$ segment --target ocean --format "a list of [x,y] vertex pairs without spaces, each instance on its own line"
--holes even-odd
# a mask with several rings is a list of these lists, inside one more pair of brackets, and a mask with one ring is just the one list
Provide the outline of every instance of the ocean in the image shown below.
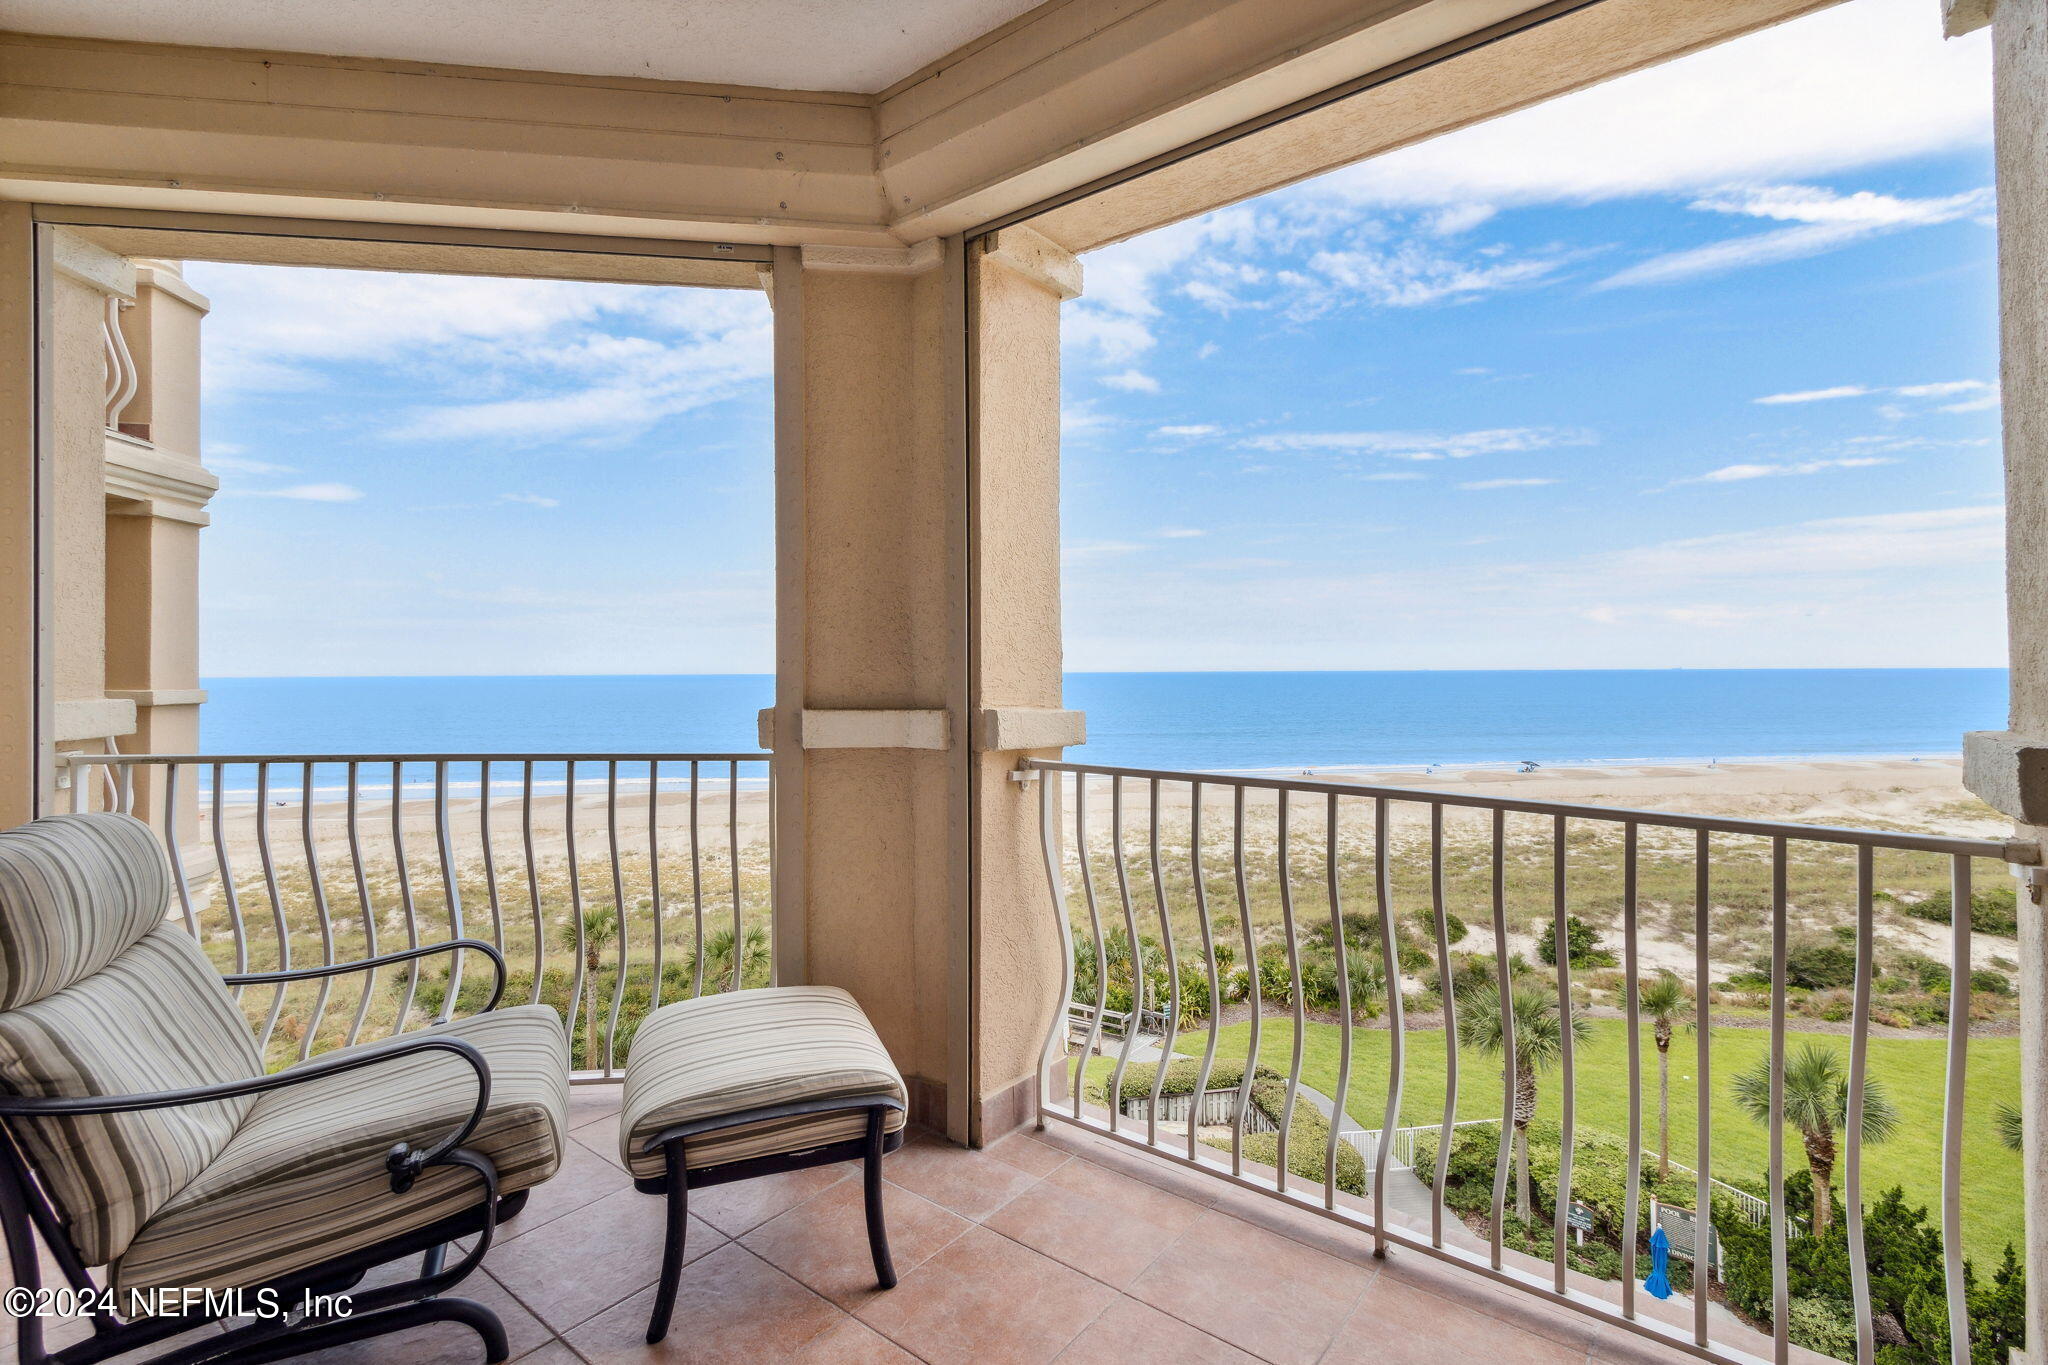
[[[1067,704],[1088,713],[1089,742],[1073,755],[1090,762],[1176,769],[1242,771],[1539,763],[1546,766],[1796,757],[1954,754],[1965,730],[2004,728],[2007,674],[2001,669],[1812,670],[1076,673],[1066,677]],[[201,748],[214,754],[412,752],[694,752],[755,750],[755,712],[772,702],[773,679],[764,675],[208,679]]]

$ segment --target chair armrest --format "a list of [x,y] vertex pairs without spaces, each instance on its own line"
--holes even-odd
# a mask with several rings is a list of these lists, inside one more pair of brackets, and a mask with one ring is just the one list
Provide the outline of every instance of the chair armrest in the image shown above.
[[415,1149],[401,1141],[386,1159],[394,1193],[403,1193],[424,1167],[442,1162],[475,1132],[486,1112],[491,1092],[490,1071],[484,1056],[474,1045],[459,1039],[436,1035],[411,1035],[363,1051],[317,1059],[278,1072],[210,1085],[169,1091],[112,1096],[51,1097],[0,1096],[0,1116],[55,1117],[127,1113],[178,1107],[268,1092],[301,1083],[366,1068],[399,1057],[434,1051],[452,1053],[470,1066],[477,1078],[477,1097],[467,1120],[450,1136],[431,1148]]
[[502,997],[507,979],[507,969],[503,957],[492,944],[478,939],[462,938],[395,952],[353,962],[323,965],[272,972],[225,974],[222,979],[230,986],[283,983],[315,979],[374,969],[444,952],[471,950],[483,953],[493,964],[495,979],[494,991],[482,1012],[487,1013],[496,1008]]

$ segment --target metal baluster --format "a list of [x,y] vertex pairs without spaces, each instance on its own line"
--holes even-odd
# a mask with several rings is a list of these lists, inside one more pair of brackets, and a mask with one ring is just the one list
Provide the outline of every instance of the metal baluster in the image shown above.
[[547,938],[538,879],[533,812],[534,780],[535,761],[527,759],[522,762],[521,821],[524,860],[533,935],[533,971],[529,1003],[539,1003],[542,995]]
[[[1040,792],[1040,827],[1043,858],[1060,938],[1061,994],[1043,1045],[1034,1092],[1036,1129],[1044,1131],[1049,1104],[1048,1081],[1054,1065],[1060,1065],[1061,1043],[1064,1036],[1074,988],[1073,942],[1063,879],[1058,817],[1055,807],[1056,790],[1062,779],[1059,773],[1038,773]],[[1081,1087],[1087,1053],[1083,1053],[1074,1081],[1077,1094]]]
[[1208,985],[1209,1020],[1204,1049],[1191,1101],[1188,1128],[1188,1153],[1190,1161],[1197,1160],[1200,1109],[1204,1103],[1218,1043],[1220,1024],[1220,987],[1201,859],[1203,784],[1195,781],[1191,786],[1190,840],[1190,868],[1194,902]]
[[484,759],[480,764],[479,832],[486,889],[492,922],[493,944],[502,954],[506,946],[501,899],[496,872],[493,842],[490,823],[492,801],[491,762]]
[[621,855],[618,834],[618,762],[614,759],[607,763],[607,805],[606,814],[607,840],[612,875],[614,930],[617,947],[617,965],[606,1030],[606,1055],[604,1071],[608,1078],[616,1070],[616,1036],[629,966],[629,948]]
[[74,759],[65,765],[64,771],[70,780],[70,813],[85,813],[90,805],[86,784],[94,779],[87,774],[91,771]]
[[1568,1231],[1575,1124],[1575,1067],[1567,902],[1566,823],[1562,816],[1553,817],[1553,912],[1556,984],[1560,1019],[1561,1126],[1558,1184],[1553,1223],[1553,1288],[1559,1295],[1566,1291]]
[[[649,1008],[650,1012],[661,1007],[664,981],[664,911],[661,888],[659,821],[659,760],[649,759],[648,768],[648,838],[652,924],[653,980]],[[771,797],[769,827],[772,836],[773,822]]]
[[1625,1319],[1635,1319],[1636,1264],[1639,1232],[1642,1149],[1642,1101],[1638,921],[1638,826],[1633,821],[1624,823],[1623,958],[1625,981],[1625,1020],[1629,1085],[1628,1114],[1628,1160],[1624,1198],[1622,1253],[1622,1314]]
[[1853,993],[1847,1106],[1845,1118],[1845,1175],[1846,1233],[1857,1340],[1857,1365],[1874,1365],[1874,1323],[1869,1282],[1862,1190],[1862,1131],[1865,1115],[1869,1018],[1874,972],[1874,851],[1866,845],[1857,849],[1856,975]]
[[1505,811],[1496,807],[1492,813],[1492,863],[1491,872],[1492,912],[1503,1063],[1503,1115],[1497,1152],[1492,1204],[1490,1263],[1493,1269],[1501,1270],[1503,1262],[1502,1234],[1509,1169],[1515,1138],[1515,1116],[1517,1104],[1516,1059],[1513,990],[1507,947],[1508,935],[1506,916],[1504,840]]
[[733,960],[731,989],[737,991],[744,985],[744,935],[740,867],[740,847],[738,841],[738,762],[729,763],[729,777],[727,797],[728,811],[728,840],[733,921]]
[[[1711,1188],[1711,987],[1708,922],[1711,903],[1709,833],[1702,828],[1695,836],[1695,924],[1696,1150],[1695,1273],[1708,1264],[1713,1246]],[[1697,1281],[1693,1296],[1695,1345],[1708,1345],[1708,1296]]]
[[1290,1066],[1276,1146],[1276,1189],[1285,1192],[1289,1168],[1288,1145],[1304,1059],[1306,1014],[1292,891],[1292,878],[1289,848],[1289,793],[1283,788],[1278,794],[1277,831],[1277,850],[1280,879],[1280,897],[1293,1007],[1293,1030]]
[[114,775],[115,783],[115,808],[121,813],[132,813],[134,800],[134,763],[124,761],[109,765],[108,771]]
[[1971,1365],[1970,1330],[1966,1292],[1960,1187],[1963,1161],[1963,1128],[1971,1001],[1972,871],[1969,857],[1958,855],[1951,859],[1951,975],[1946,1066],[1941,1176],[1944,1268],[1952,1365]]
[[[278,957],[276,971],[290,971],[290,933],[283,906],[269,836],[269,762],[258,763],[256,829],[260,862],[278,939]],[[258,1053],[267,1057],[269,1045],[276,1025],[281,1015],[286,995],[286,985],[279,982],[260,1034]]]
[[1431,1191],[1431,1233],[1433,1246],[1443,1247],[1444,1200],[1459,1094],[1459,1049],[1456,995],[1453,984],[1447,914],[1443,876],[1443,831],[1444,809],[1441,803],[1431,803],[1431,894],[1439,973],[1439,985],[1446,1053],[1446,1093]]
[[[576,759],[567,759],[565,765],[564,832],[570,894],[574,960],[570,996],[570,1006],[566,1013],[566,1027],[572,1047],[577,1036],[577,1020],[584,1003],[583,997],[586,965],[586,925],[581,886],[580,870],[576,846]],[[593,1065],[594,1059],[586,1056],[584,1060],[586,1069]]]
[[1334,792],[1327,796],[1325,877],[1336,960],[1336,975],[1339,999],[1340,1057],[1338,1092],[1334,1097],[1326,1145],[1324,1193],[1325,1208],[1336,1208],[1337,1153],[1342,1140],[1341,1131],[1348,1114],[1348,1100],[1353,1048],[1353,1021],[1350,982],[1339,885],[1339,797]]
[[[1075,776],[1075,826],[1080,878],[1090,922],[1096,968],[1096,1000],[1076,1069],[1072,1098],[1073,1113],[1077,1119],[1081,1118],[1087,1063],[1096,1053],[1101,1037],[1107,997],[1109,968],[1102,925],[1090,867],[1090,848],[1087,826],[1087,774],[1078,772]],[[1051,779],[1042,775],[1042,781]]]
[[[420,947],[420,934],[403,832],[403,762],[393,762],[391,766],[391,831],[400,900],[405,918],[408,950]],[[393,1028],[394,1035],[405,1031],[418,986],[420,968],[418,958],[407,964],[406,984]]]
[[178,776],[181,765],[174,763],[164,765],[164,839],[182,914],[189,932],[198,940],[199,930],[183,859],[177,826]]
[[[444,889],[444,897],[449,923],[449,940],[465,938],[464,915],[459,885],[453,868],[453,853],[448,814],[448,765],[446,761],[436,761],[434,768],[434,813],[438,862]],[[437,1022],[445,1023],[452,1018],[457,1005],[462,981],[465,954],[459,951],[449,952],[448,981],[443,1003]]]
[[704,986],[704,913],[700,834],[700,763],[693,760],[690,764],[689,793],[689,834],[694,910],[695,948],[692,997],[702,997]]
[[1262,998],[1257,947],[1252,921],[1252,908],[1248,893],[1244,853],[1245,819],[1245,787],[1239,783],[1234,789],[1233,868],[1240,926],[1242,930],[1250,1012],[1247,1054],[1233,1116],[1232,1137],[1232,1174],[1242,1176],[1242,1142],[1253,1086],[1261,1055]]
[[1130,1011],[1125,1024],[1122,1043],[1109,1085],[1110,1116],[1109,1129],[1116,1133],[1122,1114],[1122,1084],[1145,1013],[1147,981],[1134,904],[1130,889],[1124,840],[1123,807],[1123,778],[1119,775],[1112,778],[1112,840],[1114,873],[1126,924],[1132,986]]
[[[249,970],[246,929],[240,911],[239,899],[225,835],[224,802],[224,764],[216,763],[211,766],[211,816],[212,836],[216,859],[216,874],[223,893],[224,904],[230,919],[234,953],[235,973],[242,974]],[[244,988],[237,986],[233,992],[238,1003],[242,998]]]
[[[766,764],[766,814],[765,827],[768,865],[767,870],[767,898],[770,909],[770,935],[773,940],[775,919],[774,909],[778,904],[776,874],[777,863],[776,844],[776,766],[771,755]],[[771,985],[789,984],[782,981],[776,955],[771,952]]]
[[1784,1184],[1784,1094],[1786,1055],[1786,990],[1788,931],[1786,841],[1781,837],[1772,839],[1772,916],[1769,1121],[1770,1236],[1773,1292],[1774,1352],[1778,1365],[1785,1365],[1789,1358],[1789,1300],[1787,1256],[1787,1219]]
[[[306,857],[309,889],[317,917],[323,952],[322,965],[332,965],[337,962],[334,934],[317,853],[313,815],[314,763],[306,762],[301,768],[301,831]],[[331,978],[319,979],[310,1020],[302,1037],[299,1055],[302,1062],[310,1057],[313,1043],[322,1022],[330,994]]]
[[1373,1189],[1375,1255],[1383,1259],[1387,1253],[1385,1191],[1391,1159],[1394,1129],[1398,1126],[1405,1076],[1405,1024],[1400,963],[1395,947],[1389,854],[1389,802],[1383,797],[1375,800],[1375,880],[1386,995],[1388,1004],[1389,1070],[1386,1102],[1376,1156]]
[[1158,1115],[1164,1083],[1174,1056],[1180,1017],[1180,989],[1177,956],[1163,884],[1160,850],[1160,781],[1154,778],[1150,783],[1149,832],[1150,862],[1156,909],[1161,927],[1169,988],[1168,1015],[1150,1097],[1146,1142],[1156,1145]]
[[[346,825],[351,867],[365,939],[365,956],[372,959],[378,955],[377,936],[377,916],[371,900],[360,838],[359,819],[359,763],[352,761],[346,765]],[[358,1006],[344,1044],[351,1047],[358,1042],[375,996],[378,970],[372,967],[364,973]]]

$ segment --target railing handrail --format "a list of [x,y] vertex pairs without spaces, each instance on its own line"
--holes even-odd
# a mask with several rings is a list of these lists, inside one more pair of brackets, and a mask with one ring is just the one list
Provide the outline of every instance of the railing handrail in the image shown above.
[[713,752],[532,752],[526,751],[451,753],[421,751],[401,752],[312,754],[298,753],[236,754],[107,754],[65,753],[57,755],[59,763],[78,766],[146,764],[243,765],[260,763],[283,764],[321,764],[417,762],[471,763],[490,762],[679,762],[763,762],[775,757],[771,751]]
[[1205,786],[1300,792],[1406,801],[1420,804],[1519,813],[1719,833],[1986,858],[2035,866],[2043,859],[2039,844],[2020,840],[1994,840],[1688,814],[1677,812],[1476,795],[1419,788],[1221,773],[1124,767],[1027,758],[1021,762],[1025,770],[1182,783],[1199,782]]

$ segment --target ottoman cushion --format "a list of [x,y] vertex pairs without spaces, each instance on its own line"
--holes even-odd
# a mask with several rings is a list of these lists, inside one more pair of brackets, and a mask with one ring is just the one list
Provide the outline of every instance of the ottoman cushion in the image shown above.
[[[649,1140],[677,1124],[794,1102],[888,1094],[908,1103],[903,1079],[852,995],[834,986],[758,988],[667,1004],[649,1015],[634,1034],[625,1077],[621,1121],[621,1157],[635,1178],[657,1178],[666,1172],[663,1152],[644,1150]],[[684,1143],[685,1164],[693,1169],[757,1157],[792,1153],[865,1136],[868,1116],[858,1109],[771,1119],[692,1137]],[[886,1114],[885,1131],[901,1130],[907,1117],[901,1109]]]

